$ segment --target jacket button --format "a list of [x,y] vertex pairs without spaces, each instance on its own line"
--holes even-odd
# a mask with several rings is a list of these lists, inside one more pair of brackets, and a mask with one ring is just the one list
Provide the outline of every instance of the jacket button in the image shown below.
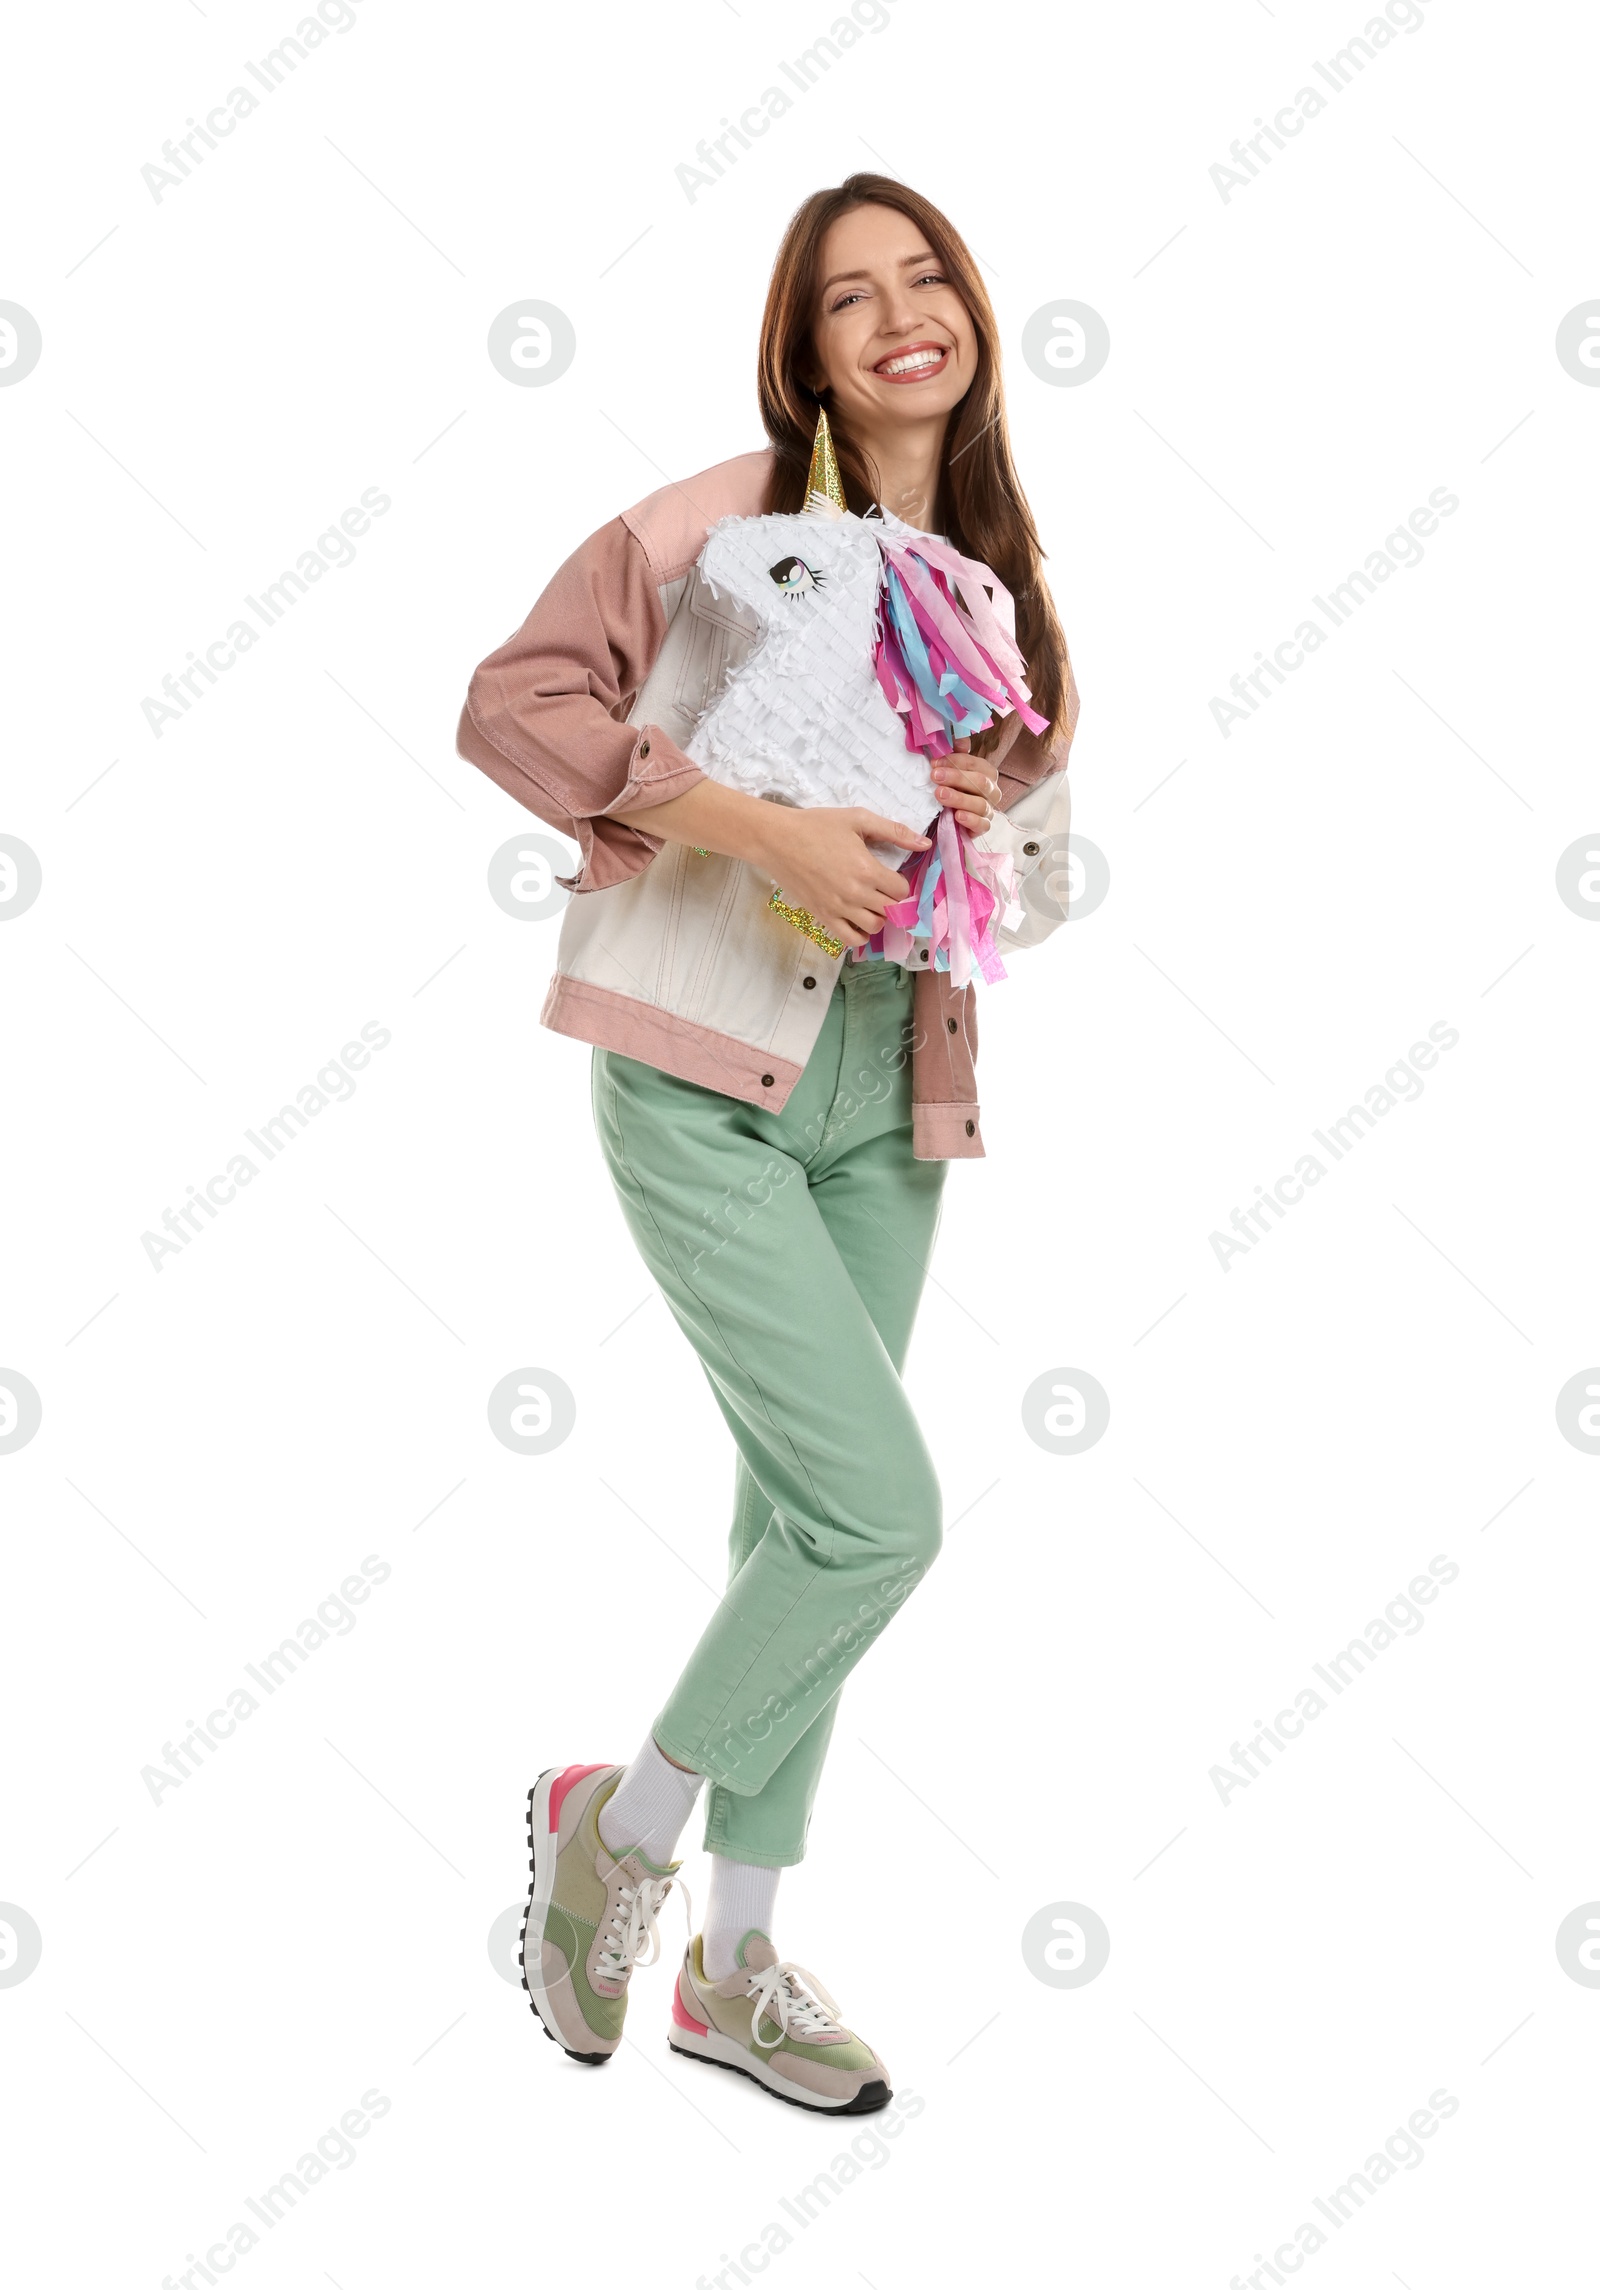
[[774,1084],[774,1076],[769,1073],[761,1076],[761,1085],[765,1088],[771,1088]]
[[804,978],[802,982],[805,989],[814,989],[816,982],[815,977],[809,975]]
[[1023,854],[1031,857],[1039,854],[1040,846],[1037,841],[1028,841],[1022,846]]
[[920,954],[919,959],[923,962],[929,961],[929,950],[923,949]]
[[650,740],[646,738],[640,742],[637,752],[639,760],[646,759],[650,753]]
[[975,1123],[970,1119],[965,1122],[965,1134],[970,1137],[975,1135]]
[[947,1019],[947,1029],[952,1034],[957,1033],[957,1021],[953,1016]]

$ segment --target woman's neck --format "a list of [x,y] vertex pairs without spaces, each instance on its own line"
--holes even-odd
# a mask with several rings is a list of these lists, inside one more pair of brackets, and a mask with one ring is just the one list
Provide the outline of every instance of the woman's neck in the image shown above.
[[876,432],[851,431],[851,441],[870,468],[876,471],[878,504],[914,528],[932,531],[937,510],[941,459],[948,420],[947,413],[930,420],[900,423]]

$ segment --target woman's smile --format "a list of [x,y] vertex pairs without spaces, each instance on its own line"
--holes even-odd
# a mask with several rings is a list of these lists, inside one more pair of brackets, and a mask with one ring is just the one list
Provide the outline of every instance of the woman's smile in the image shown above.
[[921,383],[943,372],[952,355],[951,346],[930,341],[919,341],[887,354],[869,369],[877,377],[900,385]]

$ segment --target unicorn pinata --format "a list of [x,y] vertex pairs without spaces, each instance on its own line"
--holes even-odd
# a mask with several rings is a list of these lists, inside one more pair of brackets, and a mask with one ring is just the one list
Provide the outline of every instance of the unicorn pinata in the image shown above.
[[[698,563],[707,584],[755,613],[760,631],[751,650],[699,721],[684,751],[713,781],[799,806],[862,806],[935,840],[909,861],[890,846],[872,846],[878,856],[907,873],[908,897],[888,907],[883,927],[856,956],[948,971],[960,987],[976,972],[990,983],[1006,976],[993,936],[1015,894],[1011,858],[981,850],[936,798],[930,763],[1014,709],[1032,732],[1048,725],[1030,706],[1011,597],[990,569],[877,507],[862,517],[848,510],[825,412],[820,413],[802,512],[726,519],[712,525]],[[839,946],[776,889],[771,903],[781,915],[837,953]]]

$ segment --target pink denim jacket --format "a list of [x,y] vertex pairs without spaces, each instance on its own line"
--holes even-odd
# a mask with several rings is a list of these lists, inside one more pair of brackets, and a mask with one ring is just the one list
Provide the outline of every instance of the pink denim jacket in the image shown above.
[[[520,629],[473,674],[458,734],[458,751],[534,814],[576,841],[580,855],[541,1022],[739,1099],[781,1108],[818,1036],[838,964],[769,910],[770,880],[746,863],[667,842],[615,816],[676,797],[705,777],[682,747],[755,636],[754,618],[734,598],[714,596],[695,568],[710,525],[722,516],[763,514],[772,456],[751,452],[654,493],[591,536],[556,572]],[[1021,888],[1022,921],[996,934],[1003,950],[1035,943],[1064,919],[1068,752],[1079,709],[1071,674],[1062,719],[1036,738],[1013,715],[992,758],[1004,803],[982,843],[1012,855]],[[975,1080],[976,992],[931,969],[916,976],[913,1053],[914,1154],[929,1160],[984,1153]]]

